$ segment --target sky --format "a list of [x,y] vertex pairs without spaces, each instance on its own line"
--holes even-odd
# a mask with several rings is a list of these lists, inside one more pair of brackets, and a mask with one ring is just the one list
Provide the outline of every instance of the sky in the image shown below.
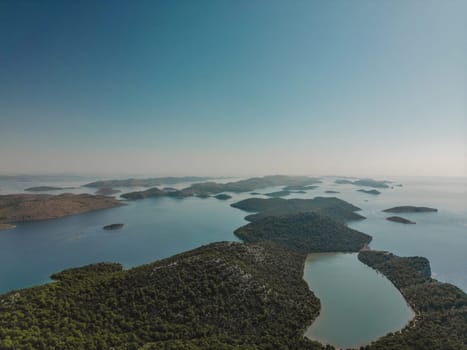
[[72,1],[0,0],[0,174],[32,173],[199,175],[297,174],[367,176],[467,176],[467,1],[385,0],[278,1],[274,0],[151,1]]

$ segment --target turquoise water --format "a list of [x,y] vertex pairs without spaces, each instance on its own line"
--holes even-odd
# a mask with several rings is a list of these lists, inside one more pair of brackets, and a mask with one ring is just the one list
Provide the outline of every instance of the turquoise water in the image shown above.
[[319,341],[324,344],[328,343],[340,348],[350,348],[364,345],[390,332],[399,330],[405,326],[413,316],[413,313],[398,290],[383,276],[359,261],[356,254],[332,253],[309,254],[306,263],[304,273],[304,278],[308,283],[321,302],[321,313],[305,333],[308,338]]

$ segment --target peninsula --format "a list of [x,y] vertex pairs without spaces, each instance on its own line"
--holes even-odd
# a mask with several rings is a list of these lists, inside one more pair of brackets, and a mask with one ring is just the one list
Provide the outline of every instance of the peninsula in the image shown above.
[[7,224],[23,222],[56,218],[101,209],[117,207],[123,204],[116,199],[109,197],[86,194],[62,194],[58,195],[36,194],[13,194],[11,195],[0,195],[0,223]]
[[389,349],[465,349],[467,342],[466,326],[467,304],[467,294],[455,286],[447,283],[443,283],[431,278],[431,272],[429,261],[422,257],[399,257],[388,252],[374,251],[361,251],[358,256],[360,261],[384,274],[398,289],[416,313],[415,318],[400,332],[390,333],[362,349],[368,350]]
[[162,260],[124,271],[121,265],[104,263],[66,270],[53,275],[54,283],[0,295],[0,349],[25,349],[34,344],[33,348],[50,349],[184,349],[323,349],[320,344],[303,338],[303,332],[319,313],[320,303],[302,278],[305,256],[270,242],[251,244],[221,242],[215,243]]

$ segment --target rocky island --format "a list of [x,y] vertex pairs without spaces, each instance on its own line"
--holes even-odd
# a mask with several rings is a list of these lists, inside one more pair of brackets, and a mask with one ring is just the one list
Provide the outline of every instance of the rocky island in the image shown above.
[[7,224],[23,222],[56,218],[96,210],[116,207],[123,204],[119,201],[110,197],[90,195],[91,194],[65,194],[57,195],[35,194],[14,194],[10,195],[0,195],[0,223]]
[[341,192],[338,191],[330,190],[326,190],[325,193],[330,194],[337,194]]
[[267,193],[265,195],[269,197],[281,197],[290,195],[292,193],[288,190],[282,190],[280,191],[279,191]]
[[92,182],[84,185],[84,187],[99,188],[131,187],[152,187],[159,186],[163,184],[170,185],[187,182],[196,182],[205,181],[211,178],[207,177],[202,177],[188,176],[186,177],[167,177],[145,178],[141,179],[137,178],[133,178],[118,180],[104,180]]
[[434,208],[417,206],[396,206],[398,207],[394,207],[387,209],[383,210],[383,212],[398,213],[410,213],[431,212],[437,212],[438,210]]
[[395,222],[405,224],[416,224],[415,222],[399,216],[390,216],[392,217],[387,217],[386,220]]
[[390,183],[389,181],[383,180],[382,181],[366,178],[365,179],[361,179],[353,181],[345,179],[338,179],[334,181],[334,183],[339,184],[350,184],[367,187],[380,188],[389,188],[388,183]]

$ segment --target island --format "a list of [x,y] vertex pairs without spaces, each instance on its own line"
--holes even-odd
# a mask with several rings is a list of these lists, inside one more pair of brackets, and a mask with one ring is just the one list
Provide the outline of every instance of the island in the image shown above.
[[94,193],[98,195],[110,196],[121,192],[122,191],[113,188],[107,187],[103,187],[101,188],[100,188]]
[[122,223],[116,223],[108,225],[107,225],[102,228],[105,230],[115,230],[123,228],[124,224]]
[[338,191],[330,190],[326,190],[325,193],[330,194],[337,194],[341,192]]
[[334,183],[339,184],[350,184],[367,187],[380,188],[389,188],[388,184],[391,181],[383,180],[382,181],[366,178],[365,179],[361,179],[353,181],[345,179],[338,179],[334,181]]
[[0,223],[7,224],[49,219],[57,218],[70,215],[83,213],[95,210],[110,208],[121,206],[121,202],[114,198],[87,194],[62,194],[58,195],[40,194],[12,194],[10,195],[0,195]]
[[349,203],[335,197],[316,197],[312,199],[294,199],[272,198],[265,199],[261,198],[250,198],[231,204],[231,206],[248,212],[256,213],[249,215],[244,218],[249,221],[254,221],[271,216],[281,216],[293,214],[315,212],[341,222],[346,222],[365,219],[366,218],[356,213],[356,211],[360,211],[361,209]]
[[233,197],[227,194],[217,194],[219,195],[215,195],[214,198],[221,200],[227,200],[232,198]]
[[377,190],[373,189],[371,190],[359,189],[356,191],[360,192],[367,193],[365,194],[377,195],[381,194],[381,192]]
[[163,184],[170,185],[187,182],[199,182],[208,180],[211,178],[207,177],[185,176],[187,177],[166,177],[144,178],[134,178],[115,180],[104,180],[92,182],[84,185],[84,187],[99,188],[131,187],[152,187],[159,186]]
[[416,224],[416,222],[412,221],[402,217],[398,216],[390,216],[392,217],[387,217],[386,220],[395,222],[405,224]]
[[65,190],[74,189],[74,187],[63,187],[45,186],[36,186],[38,187],[33,187],[27,188],[23,191],[32,192],[37,192],[56,191]]
[[205,198],[211,195],[227,192],[237,193],[246,192],[250,192],[256,189],[278,186],[298,185],[303,186],[321,182],[319,179],[311,177],[303,176],[272,175],[268,176],[251,178],[234,182],[223,183],[209,182],[204,182],[192,184],[191,186],[175,191],[165,191],[156,187],[143,191],[132,192],[121,195],[122,198],[131,199],[138,199],[150,197],[169,196],[175,196],[180,198],[194,196]]
[[435,212],[439,211],[435,208],[416,206],[396,206],[398,207],[394,207],[387,209],[383,210],[383,212],[398,213],[410,213],[431,212]]

